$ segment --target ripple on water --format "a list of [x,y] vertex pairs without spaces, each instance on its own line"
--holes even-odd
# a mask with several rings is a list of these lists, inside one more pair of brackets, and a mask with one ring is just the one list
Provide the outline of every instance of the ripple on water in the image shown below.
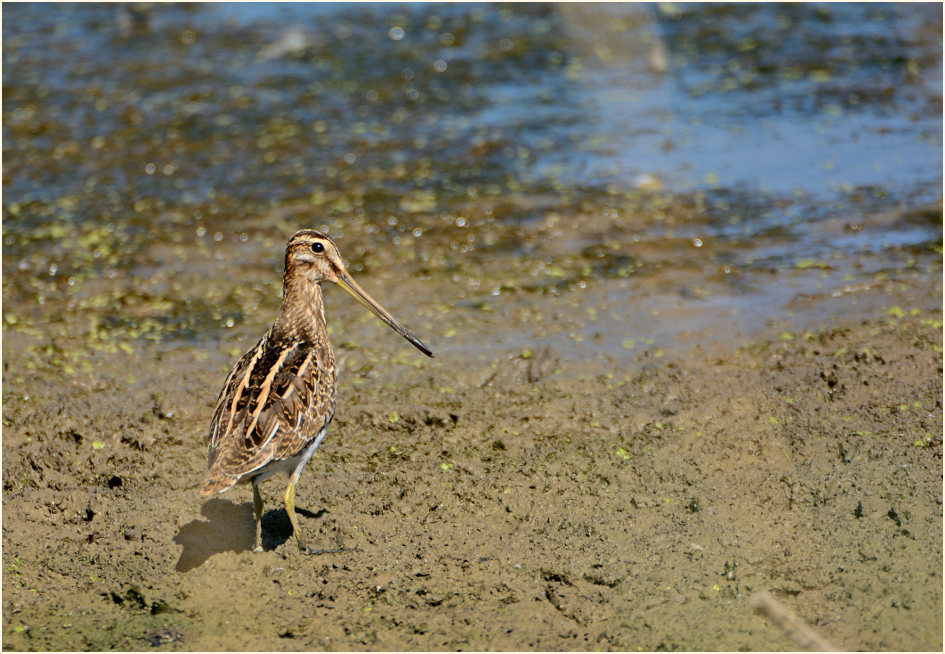
[[[842,288],[877,288],[893,277],[924,284],[941,266],[941,62],[939,5],[748,5],[735,12],[717,5],[159,5],[130,9],[108,5],[68,5],[56,13],[29,4],[4,7],[4,327],[48,338],[79,338],[89,347],[133,347],[138,339],[210,339],[266,321],[278,303],[281,248],[287,235],[303,224],[331,231],[362,281],[386,290],[427,329],[443,332],[446,348],[462,349],[464,337],[500,349],[514,342],[558,338],[579,347],[609,348],[660,339],[669,344],[686,328],[710,335],[760,325],[773,316],[797,321],[842,309],[840,304],[795,299],[853,297]],[[360,330],[353,309],[337,302],[338,333]],[[426,297],[452,308],[446,314],[430,307]]]

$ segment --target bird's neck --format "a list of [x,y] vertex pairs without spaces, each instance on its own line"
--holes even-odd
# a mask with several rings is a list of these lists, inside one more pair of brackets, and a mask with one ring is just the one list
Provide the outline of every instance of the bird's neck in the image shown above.
[[284,284],[284,293],[282,305],[274,326],[274,331],[282,337],[294,340],[306,341],[316,343],[327,334],[326,323],[321,285],[287,280]]

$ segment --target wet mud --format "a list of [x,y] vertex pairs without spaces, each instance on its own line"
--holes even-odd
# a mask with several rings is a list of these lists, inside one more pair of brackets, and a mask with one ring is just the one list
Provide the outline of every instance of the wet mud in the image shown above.
[[[93,379],[70,382],[36,371],[4,386],[4,647],[10,649],[792,649],[797,644],[750,607],[751,594],[766,589],[834,645],[851,649],[937,649],[941,647],[942,529],[941,321],[907,313],[841,324],[825,330],[657,360],[576,362],[547,347],[500,357],[483,367],[447,357],[432,367],[395,366],[383,377],[342,372],[338,417],[298,488],[299,521],[315,554],[299,552],[281,502],[280,482],[266,482],[263,553],[254,554],[251,497],[245,486],[202,503],[198,488],[204,469],[204,434],[225,355],[196,358],[189,352],[138,355],[132,370],[115,354],[99,362]],[[126,392],[139,379],[161,394]]]

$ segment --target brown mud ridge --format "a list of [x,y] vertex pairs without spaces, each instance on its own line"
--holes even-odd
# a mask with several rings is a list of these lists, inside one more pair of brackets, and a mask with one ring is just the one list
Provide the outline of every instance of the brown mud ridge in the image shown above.
[[282,484],[267,482],[263,553],[254,555],[251,495],[245,486],[203,503],[198,492],[205,465],[205,430],[227,357],[194,357],[193,352],[138,353],[135,374],[160,393],[128,393],[126,358],[103,356],[89,382],[65,381],[52,372],[16,370],[16,348],[5,348],[3,462],[3,645],[4,649],[322,650],[511,650],[796,649],[799,643],[751,606],[754,594],[765,590],[827,642],[846,649],[942,650],[942,317],[887,315],[789,339],[623,364],[568,362],[548,348],[505,358],[460,375],[444,361],[385,380],[341,378],[339,408],[332,431],[301,479],[297,499],[302,527],[318,555],[299,552],[281,504]]

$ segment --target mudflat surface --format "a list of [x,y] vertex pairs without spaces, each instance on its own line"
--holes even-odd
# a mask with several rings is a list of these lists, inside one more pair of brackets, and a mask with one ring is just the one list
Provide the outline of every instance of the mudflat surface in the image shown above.
[[[942,645],[942,391],[941,322],[905,312],[736,347],[625,365],[561,361],[552,348],[505,356],[477,369],[446,359],[380,379],[343,372],[338,412],[330,436],[310,463],[297,492],[302,524],[311,547],[331,551],[311,555],[298,551],[281,503],[281,482],[266,482],[263,553],[252,554],[252,507],[246,486],[201,503],[205,429],[221,375],[220,356],[141,352],[132,369],[116,355],[99,361],[95,375],[78,382],[32,371],[5,385],[3,472],[4,647],[10,649],[792,649],[798,645],[749,606],[752,593],[766,589],[836,646],[853,649],[940,649]],[[128,394],[126,388],[143,379],[160,392]],[[17,353],[7,349],[4,365],[16,365]]]

